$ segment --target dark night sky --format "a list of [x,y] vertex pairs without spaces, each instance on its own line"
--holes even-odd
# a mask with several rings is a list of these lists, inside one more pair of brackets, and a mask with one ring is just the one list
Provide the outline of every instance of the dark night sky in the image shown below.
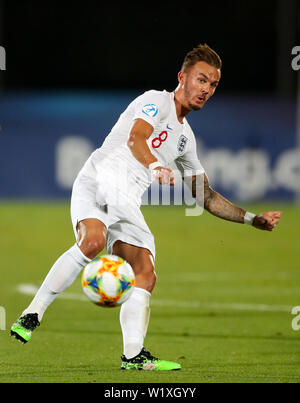
[[[92,89],[107,88],[172,89],[176,86],[177,74],[180,68],[185,54],[199,43],[207,43],[219,53],[223,60],[223,74],[220,91],[247,91],[273,92],[276,90],[277,71],[278,15],[278,9],[274,0],[255,1],[216,1],[204,6],[201,2],[147,2],[139,3],[87,1],[80,3],[56,1],[19,1],[5,0],[3,10],[4,29],[2,41],[7,50],[7,70],[5,78],[5,88],[85,88]],[[286,55],[281,62],[286,66],[290,67],[290,50],[296,43],[286,43]]]

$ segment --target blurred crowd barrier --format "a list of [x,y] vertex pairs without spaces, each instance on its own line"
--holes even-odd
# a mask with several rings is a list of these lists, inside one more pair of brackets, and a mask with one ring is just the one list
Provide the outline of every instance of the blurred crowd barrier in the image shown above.
[[[78,172],[92,151],[100,146],[122,112],[139,93],[114,93],[110,92],[84,93],[15,93],[5,94],[0,97],[0,198],[65,198],[70,196],[73,182]],[[233,96],[223,96],[216,94],[201,111],[191,113],[187,118],[197,138],[199,157],[214,188],[232,200],[257,201],[267,199],[299,199],[300,191],[300,148],[297,148],[296,129],[296,104],[290,100],[281,100],[264,96],[253,97]]]

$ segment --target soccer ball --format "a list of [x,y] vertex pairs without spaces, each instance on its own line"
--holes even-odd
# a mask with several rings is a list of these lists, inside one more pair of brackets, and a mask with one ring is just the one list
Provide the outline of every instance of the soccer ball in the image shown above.
[[90,300],[96,304],[103,307],[114,307],[122,304],[128,299],[133,291],[135,283],[135,276],[132,268],[126,261],[119,257],[114,255],[103,255],[94,259],[84,268],[82,276],[82,283],[83,291]]

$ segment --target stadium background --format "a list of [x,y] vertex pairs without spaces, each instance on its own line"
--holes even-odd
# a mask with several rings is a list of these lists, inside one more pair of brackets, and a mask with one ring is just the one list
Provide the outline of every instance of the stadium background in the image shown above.
[[227,196],[235,199],[258,200],[264,198],[283,197],[293,200],[300,194],[299,162],[296,103],[297,87],[297,72],[291,69],[292,56],[291,52],[299,37],[298,1],[276,2],[270,0],[261,2],[222,2],[206,7],[192,2],[179,16],[180,10],[171,2],[163,2],[158,9],[148,4],[126,4],[122,2],[106,5],[90,1],[83,6],[49,2],[47,7],[36,1],[15,3],[2,0],[1,13],[2,17],[0,42],[7,50],[7,70],[1,74],[0,120],[1,126],[0,170],[5,171],[10,166],[10,174],[1,178],[1,197],[69,197],[73,179],[91,151],[102,144],[119,115],[136,96],[148,89],[173,90],[177,84],[177,75],[185,54],[200,42],[207,42],[220,53],[224,64],[221,83],[215,95],[200,113],[191,114],[188,118],[198,139],[199,154],[212,183]]
[[[204,215],[192,224],[184,215],[171,208],[145,208],[144,214],[158,240],[159,282],[154,296],[150,338],[155,353],[186,356],[187,375],[176,375],[171,381],[300,381],[300,372],[296,357],[298,334],[290,328],[290,308],[299,304],[299,232],[294,223],[299,223],[300,167],[299,71],[292,70],[292,49],[300,44],[300,6],[297,0],[279,0],[214,2],[210,5],[192,1],[184,5],[173,1],[136,3],[87,1],[83,4],[32,1],[18,2],[0,0],[0,45],[6,49],[6,71],[0,71],[0,193],[2,277],[0,305],[6,308],[7,328],[30,298],[14,291],[22,283],[39,284],[55,259],[74,242],[69,216],[69,199],[74,178],[91,151],[100,145],[120,114],[132,99],[148,89],[173,90],[177,85],[177,75],[185,54],[199,43],[207,43],[219,53],[223,60],[222,79],[216,93],[201,112],[189,114],[188,119],[197,137],[199,155],[213,186],[227,197],[254,211],[273,208],[285,211],[282,225],[270,238],[264,233],[252,232]],[[120,333],[117,322],[106,322],[106,332],[93,331],[97,313],[71,297],[80,290],[77,282],[68,298],[49,310],[47,326],[40,328],[34,345],[24,352],[6,343],[6,332],[0,332],[2,360],[0,366],[0,381],[98,381],[96,364],[81,352],[82,335],[92,350],[96,335],[114,358],[102,355],[101,366],[118,368]],[[29,375],[12,365],[20,354],[30,362],[32,355],[39,361],[37,367],[28,363]],[[144,378],[140,374],[134,381],[170,382],[167,376]],[[118,381],[119,373],[102,373],[101,381]],[[198,264],[199,238],[204,251]],[[103,318],[110,321],[112,312],[101,312]],[[66,323],[73,328],[73,335],[65,333]],[[198,367],[198,357],[210,365]],[[23,264],[16,269],[12,262],[19,259]],[[181,275],[183,255],[186,277]],[[90,371],[83,374],[83,360]],[[197,290],[191,293],[191,284],[197,284]],[[68,351],[68,357],[60,355],[58,351]],[[113,347],[106,341],[108,331]],[[168,320],[169,334],[163,327]],[[178,303],[178,294],[185,300]]]

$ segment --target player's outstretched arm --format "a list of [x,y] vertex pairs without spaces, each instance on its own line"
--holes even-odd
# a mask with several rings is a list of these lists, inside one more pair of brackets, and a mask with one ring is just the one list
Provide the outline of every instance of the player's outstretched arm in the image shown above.
[[[276,227],[282,214],[280,211],[262,213],[262,214],[253,216],[245,210],[233,204],[210,187],[207,176],[204,174],[203,180],[197,180],[196,176],[192,177],[192,181],[191,185],[193,197],[197,199],[200,204],[204,204],[204,208],[212,214],[225,220],[240,223],[247,223],[259,229],[271,231]],[[203,184],[203,189],[197,189],[195,185]]]

